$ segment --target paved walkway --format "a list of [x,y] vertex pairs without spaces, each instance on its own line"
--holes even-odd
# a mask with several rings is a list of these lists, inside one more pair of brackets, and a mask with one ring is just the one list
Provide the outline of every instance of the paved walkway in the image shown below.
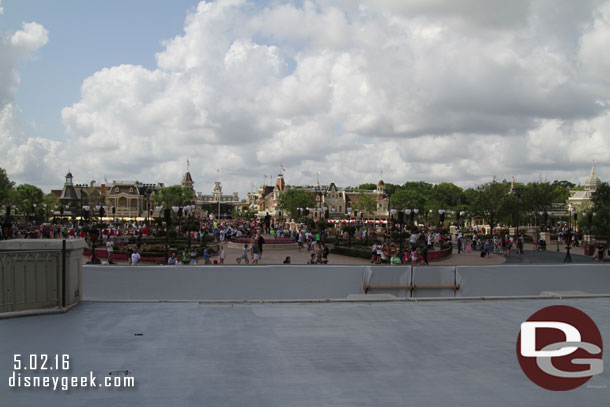
[[[562,264],[565,256],[565,244],[560,245],[558,253],[556,241],[552,241],[547,247],[547,251],[534,251],[530,243],[525,244],[523,255],[517,254],[514,249],[509,257],[494,254],[481,259],[479,251],[457,253],[455,244],[453,254],[446,259],[430,262],[430,265],[446,266],[451,265],[495,265],[507,263],[512,264]],[[291,259],[291,264],[306,264],[312,254],[305,249],[270,249],[263,247],[263,257],[259,264],[282,264],[288,255]],[[340,255],[329,254],[329,264],[343,265],[358,264],[370,264],[370,260]],[[572,248],[571,253],[573,263],[593,263],[591,256],[584,256],[584,246]],[[241,257],[241,249],[228,248],[225,244],[225,264],[237,264],[236,259]],[[218,260],[219,256],[214,256],[211,261]],[[84,257],[83,262],[89,261]],[[125,260],[119,264],[126,264]],[[252,258],[249,263],[252,264]]]

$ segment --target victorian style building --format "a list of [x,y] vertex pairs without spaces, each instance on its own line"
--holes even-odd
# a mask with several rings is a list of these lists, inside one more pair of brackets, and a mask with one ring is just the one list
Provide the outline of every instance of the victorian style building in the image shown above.
[[[315,185],[296,186],[291,188],[299,189],[313,195],[314,201],[313,207],[302,209],[315,220],[323,218],[328,214],[329,219],[337,218],[354,217],[377,219],[386,219],[389,215],[389,196],[385,195],[385,183],[380,179],[375,190],[351,190],[347,191],[338,187],[333,181],[328,185],[321,185],[318,179]],[[286,218],[289,214],[283,213],[279,205],[279,197],[287,190],[283,174],[279,174],[274,186],[264,184],[259,187],[258,193],[249,195],[250,207],[256,210],[259,217],[263,217],[267,214],[275,218]],[[367,212],[363,211],[358,203],[365,196],[374,201],[374,210]]]
[[161,183],[153,184],[147,184],[136,181],[114,181],[108,185],[104,183],[98,185],[96,181],[92,181],[88,184],[73,184],[73,174],[67,172],[60,198],[60,206],[55,210],[55,215],[72,216],[82,216],[86,214],[98,217],[102,212],[104,217],[115,218],[145,218],[153,214],[154,202],[151,196],[165,186]]

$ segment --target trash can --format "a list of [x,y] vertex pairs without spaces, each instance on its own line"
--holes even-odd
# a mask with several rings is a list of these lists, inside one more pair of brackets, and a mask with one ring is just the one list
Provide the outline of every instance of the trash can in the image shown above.
[[585,244],[584,251],[584,255],[587,256],[593,256],[595,253],[595,246],[592,244]]

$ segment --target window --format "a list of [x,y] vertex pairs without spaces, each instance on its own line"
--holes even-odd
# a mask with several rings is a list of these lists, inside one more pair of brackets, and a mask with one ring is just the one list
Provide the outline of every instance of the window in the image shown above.
[[133,187],[130,187],[129,190],[130,193],[133,193]]

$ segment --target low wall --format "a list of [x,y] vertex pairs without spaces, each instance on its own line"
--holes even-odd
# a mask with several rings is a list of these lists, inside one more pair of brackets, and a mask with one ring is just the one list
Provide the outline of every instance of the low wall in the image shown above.
[[65,253],[63,249],[63,240],[53,239],[15,239],[0,242],[0,317],[10,316],[13,314],[24,315],[28,313],[37,313],[42,310],[55,309],[63,310],[77,304],[80,300],[82,291],[81,270],[83,249],[86,245],[85,241],[80,239],[65,240]]
[[113,266],[91,265],[83,266],[83,299],[90,301],[141,301],[290,300],[301,299],[305,300],[342,299],[354,294],[363,300],[362,294],[391,294],[400,298],[526,296],[537,296],[545,292],[566,292],[590,294],[610,294],[610,265],[605,264],[589,265],[505,265],[476,267],[472,266],[435,266],[425,267],[395,266],[273,265],[207,266]]

